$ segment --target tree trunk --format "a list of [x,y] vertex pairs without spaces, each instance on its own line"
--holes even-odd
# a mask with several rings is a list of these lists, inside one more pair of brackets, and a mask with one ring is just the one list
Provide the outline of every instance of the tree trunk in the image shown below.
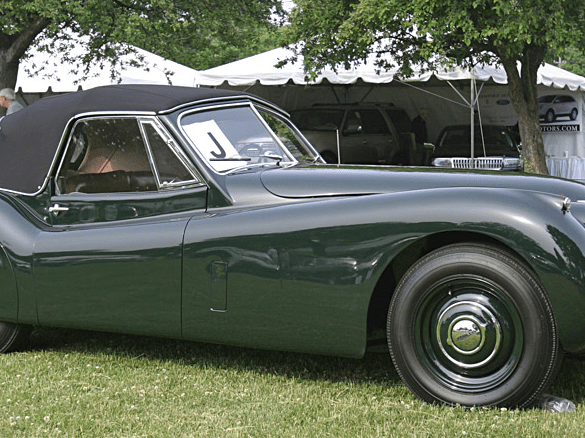
[[543,60],[545,50],[540,48],[528,48],[523,53],[521,65],[521,75],[518,71],[516,61],[500,55],[504,67],[508,77],[508,86],[511,99],[518,117],[519,132],[522,143],[522,154],[524,158],[526,171],[541,174],[549,174],[545,158],[544,144],[540,127],[538,108],[537,87],[537,72]]
[[[0,47],[0,90],[5,88],[9,88],[14,89],[16,85],[17,78],[19,65],[19,59],[15,60],[8,60],[8,54],[9,50],[5,49],[4,47]],[[7,108],[4,107],[0,107],[0,116],[4,116],[6,114]]]
[[20,60],[24,55],[39,33],[43,31],[48,26],[50,22],[49,18],[37,17],[31,20],[19,33],[11,35],[0,33],[0,89],[7,88],[14,88],[16,84]]
[[6,88],[10,88],[14,89],[17,79],[19,64],[19,60],[10,60],[12,61],[6,59],[6,49],[0,47],[0,89]]

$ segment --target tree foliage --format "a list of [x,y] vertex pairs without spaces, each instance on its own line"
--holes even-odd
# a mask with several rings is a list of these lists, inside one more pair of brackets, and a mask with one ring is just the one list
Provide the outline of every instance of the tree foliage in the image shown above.
[[[130,43],[197,68],[204,68],[237,56],[241,50],[244,56],[260,42],[250,44],[247,40],[252,34],[269,36],[276,26],[270,21],[283,14],[279,0],[154,0],[146,2],[137,0],[0,0],[0,87],[14,87],[19,63],[32,44],[39,44],[41,50],[65,53],[65,60],[87,66],[107,60],[116,67],[120,54],[131,51]],[[83,55],[74,59],[66,55],[72,47],[83,45]],[[44,38],[36,39],[41,32]]]
[[206,69],[265,51],[279,46],[277,40],[283,13],[279,1],[269,0],[245,1],[206,0],[197,2],[192,8],[189,19],[180,19],[174,24],[175,28],[170,33],[167,28],[168,24],[162,21],[142,20],[139,28],[125,35],[126,41],[160,55],[197,69]]
[[585,52],[575,48],[576,47],[570,47],[564,50],[564,56],[556,56],[556,51],[552,50],[548,57],[547,62],[554,64],[564,69],[572,72],[581,76],[585,76]]
[[539,173],[547,173],[544,157],[544,147],[539,125],[536,89],[537,70],[544,60],[550,47],[556,47],[561,56],[568,46],[585,47],[585,2],[579,0],[444,0],[297,0],[297,8],[293,10],[287,40],[296,44],[298,54],[303,55],[306,70],[313,75],[327,65],[339,67],[361,62],[371,53],[391,53],[397,65],[391,66],[380,58],[379,68],[399,67],[404,76],[408,76],[414,65],[432,68],[438,64],[455,63],[469,66],[484,62],[498,62],[506,69],[511,99],[519,118],[519,128],[524,147],[524,153],[528,168]]

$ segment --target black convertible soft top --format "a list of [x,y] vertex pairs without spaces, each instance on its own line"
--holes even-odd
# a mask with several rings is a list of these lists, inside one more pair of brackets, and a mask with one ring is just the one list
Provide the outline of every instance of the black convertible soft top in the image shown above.
[[0,188],[25,193],[35,193],[40,189],[47,175],[68,122],[79,114],[95,112],[150,112],[157,113],[172,109],[183,104],[210,99],[237,96],[244,94],[215,89],[167,86],[161,85],[112,85],[41,99],[22,110],[5,117],[0,123]]

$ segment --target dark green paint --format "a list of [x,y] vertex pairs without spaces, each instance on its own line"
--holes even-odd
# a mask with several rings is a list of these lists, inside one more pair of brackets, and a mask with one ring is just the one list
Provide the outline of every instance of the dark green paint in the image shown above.
[[228,271],[228,265],[226,262],[216,261],[211,264],[212,269],[211,300],[210,299],[211,310],[216,311],[227,311]]
[[119,223],[127,220],[170,215],[177,213],[189,212],[203,210],[207,207],[207,186],[201,186],[193,188],[186,188],[153,192],[96,194],[89,194],[83,193],[52,196],[49,201],[51,205],[57,204],[70,210],[55,214],[49,214],[49,221],[56,226],[80,226],[98,223]]
[[[0,256],[0,316],[5,321],[167,336],[258,347],[361,357],[365,350],[368,310],[373,292],[391,263],[409,249],[434,236],[450,233],[487,237],[517,253],[538,275],[550,296],[565,349],[585,353],[585,209],[576,204],[575,215],[561,211],[564,197],[585,201],[585,187],[576,183],[527,175],[438,171],[432,169],[314,165],[251,171],[227,176],[216,175],[191,153],[190,157],[206,185],[140,193],[55,195],[51,183],[37,196],[0,194],[0,238],[4,251]],[[488,303],[505,318],[515,320],[507,303]],[[183,146],[174,125],[177,114],[168,114],[162,120]],[[70,209],[56,215],[47,210],[56,204]],[[513,357],[518,344],[512,344],[509,357]]]
[[[525,190],[541,179],[528,176],[517,191],[503,188],[453,187],[465,181],[498,187],[524,178],[473,176],[435,172],[408,172],[399,186],[401,173],[395,170],[370,169],[366,173],[376,176],[358,187],[359,170],[316,166],[312,168],[286,169],[230,176],[225,184],[236,195],[229,208],[205,209],[205,189],[188,189],[167,194],[130,194],[101,197],[97,195],[74,195],[70,205],[81,201],[97,205],[131,205],[146,213],[135,219],[95,221],[89,224],[67,220],[68,225],[44,225],[25,219],[7,204],[0,212],[10,216],[21,233],[5,239],[8,254],[18,266],[19,292],[25,306],[19,310],[22,322],[170,336],[251,346],[360,356],[365,350],[367,311],[372,291],[384,270],[404,249],[425,237],[446,232],[468,232],[491,237],[514,250],[532,266],[548,289],[566,349],[581,352],[585,347],[581,316],[585,314],[583,293],[585,233],[576,218],[561,211],[562,197]],[[320,198],[306,197],[308,189],[298,184],[288,199],[279,196],[272,174],[290,178],[297,179],[305,173],[315,172],[314,187]],[[554,185],[575,196],[583,192],[582,186],[552,180]],[[416,181],[416,190],[406,190],[409,177]],[[179,205],[167,213],[165,205]],[[346,187],[352,196],[340,196]],[[334,198],[325,194],[335,187]],[[63,196],[50,199],[62,203]],[[34,283],[32,278],[31,259],[34,265]],[[34,285],[34,302],[29,288]],[[436,187],[440,180],[447,188]],[[273,193],[267,192],[260,178]],[[301,197],[292,197],[297,189]],[[38,321],[30,316],[39,313]]]
[[0,320],[7,322],[17,322],[18,297],[14,273],[9,259],[3,247],[0,244]]

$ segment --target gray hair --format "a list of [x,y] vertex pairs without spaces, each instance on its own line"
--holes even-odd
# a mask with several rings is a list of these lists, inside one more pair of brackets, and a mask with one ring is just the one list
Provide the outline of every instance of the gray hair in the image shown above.
[[16,96],[14,90],[9,88],[5,88],[1,90],[0,91],[0,96],[12,101],[16,100]]

